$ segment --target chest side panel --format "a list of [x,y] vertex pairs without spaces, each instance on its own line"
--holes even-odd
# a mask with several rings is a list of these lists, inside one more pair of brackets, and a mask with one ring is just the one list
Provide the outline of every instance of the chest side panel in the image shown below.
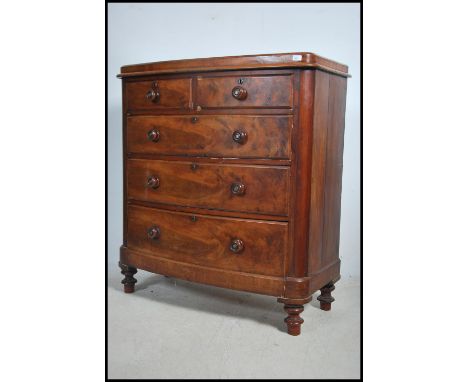
[[323,72],[316,72],[315,102],[313,128],[312,161],[311,194],[311,204],[309,234],[310,239],[309,252],[309,273],[314,274],[335,264],[339,261],[339,245],[343,151],[345,105],[346,91],[346,79]]
[[329,84],[329,106],[328,121],[326,167],[325,186],[324,209],[323,247],[322,251],[321,266],[325,267],[339,259],[340,220],[341,210],[342,175],[343,163],[343,146],[344,140],[346,88],[346,79],[339,76],[329,75],[330,79]]

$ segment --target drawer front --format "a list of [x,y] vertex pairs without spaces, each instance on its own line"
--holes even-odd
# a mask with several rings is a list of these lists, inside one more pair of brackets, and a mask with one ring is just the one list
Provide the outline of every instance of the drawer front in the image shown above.
[[142,153],[155,154],[247,158],[289,158],[290,152],[290,131],[293,117],[285,116],[200,116],[135,116],[127,118],[127,149],[129,153]]
[[191,100],[191,79],[160,79],[149,81],[127,82],[126,87],[127,105],[129,110],[178,109],[189,109]]
[[203,108],[217,108],[230,107],[228,108],[259,107],[272,108],[277,107],[288,108],[292,107],[293,99],[292,75],[276,75],[276,76],[216,77],[197,77],[196,103]]
[[283,266],[287,248],[287,241],[288,223],[213,217],[209,216],[172,212],[137,206],[128,206],[128,248],[138,250],[159,257],[215,268],[268,275],[283,276]]
[[242,165],[228,165],[172,161],[128,159],[127,164],[128,198],[144,201],[148,201],[187,206],[269,214],[287,216],[288,208],[289,168],[285,167]]

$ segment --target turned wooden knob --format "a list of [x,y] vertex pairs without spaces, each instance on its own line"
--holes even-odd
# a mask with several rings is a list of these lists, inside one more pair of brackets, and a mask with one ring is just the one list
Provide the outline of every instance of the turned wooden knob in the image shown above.
[[151,226],[147,231],[147,234],[150,239],[155,240],[159,239],[160,235],[160,231],[159,227],[155,226]]
[[244,88],[240,86],[237,86],[232,89],[232,96],[238,100],[245,100],[247,97],[247,90]]
[[242,240],[240,239],[233,239],[231,242],[229,249],[233,252],[235,253],[239,253],[243,251],[244,247],[244,244]]
[[233,132],[232,137],[232,138],[236,143],[243,144],[247,141],[247,133],[243,131],[237,130]]
[[239,182],[235,182],[231,184],[231,193],[234,195],[241,196],[245,194],[245,191],[246,187],[243,183]]
[[154,142],[158,142],[160,138],[160,134],[159,130],[155,129],[151,129],[147,134],[147,136],[149,140]]
[[147,186],[154,189],[158,188],[160,185],[160,181],[158,177],[154,176],[149,176],[147,180]]
[[156,81],[154,82],[153,82],[150,91],[149,89],[145,96],[146,99],[152,102],[158,102],[160,97],[160,94],[158,85]]

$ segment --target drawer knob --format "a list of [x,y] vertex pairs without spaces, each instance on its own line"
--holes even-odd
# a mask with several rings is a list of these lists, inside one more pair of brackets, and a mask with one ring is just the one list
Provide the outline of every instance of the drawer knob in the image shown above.
[[147,133],[147,136],[149,140],[154,142],[158,142],[160,138],[160,134],[159,130],[153,129]]
[[235,130],[232,135],[232,139],[237,143],[240,144],[244,144],[247,140],[247,133],[243,131]]
[[159,87],[156,81],[155,80],[152,84],[151,88],[146,94],[146,99],[152,102],[158,102],[160,97]]
[[151,226],[147,231],[147,234],[150,239],[155,240],[159,239],[160,235],[160,231],[159,227],[155,226]]
[[235,182],[231,184],[231,192],[234,196],[235,195],[241,196],[245,194],[245,190],[246,188],[244,184],[240,182]]
[[151,188],[156,189],[160,186],[160,182],[159,178],[154,176],[150,176],[147,180],[147,186]]
[[237,86],[232,89],[232,96],[238,100],[245,100],[247,97],[247,90],[244,88],[240,86]]
[[232,252],[237,253],[239,253],[243,251],[244,249],[244,244],[242,240],[237,238],[232,240],[229,248]]

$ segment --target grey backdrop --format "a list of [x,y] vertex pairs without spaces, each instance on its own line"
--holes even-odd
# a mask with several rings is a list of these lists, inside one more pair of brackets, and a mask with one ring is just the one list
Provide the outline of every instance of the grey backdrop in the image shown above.
[[121,82],[115,77],[122,65],[165,60],[252,54],[309,51],[348,65],[352,78],[348,80],[345,128],[340,253],[342,261],[342,277],[360,276],[360,68],[360,10],[358,4],[108,4],[108,247],[110,272],[118,272],[117,262],[122,238],[122,151]]

